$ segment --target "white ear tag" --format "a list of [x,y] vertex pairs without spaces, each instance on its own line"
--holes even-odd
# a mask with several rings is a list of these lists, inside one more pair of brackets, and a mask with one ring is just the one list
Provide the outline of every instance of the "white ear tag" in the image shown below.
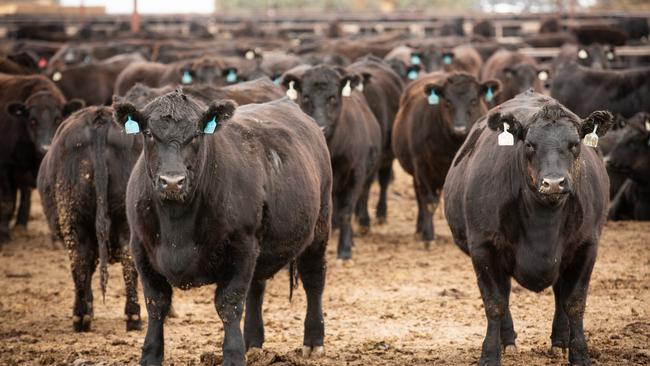
[[351,85],[350,80],[347,80],[346,84],[342,90],[342,96],[347,97],[349,97],[351,94]]
[[364,88],[364,86],[363,82],[361,82],[357,85],[356,89],[357,91],[362,92],[363,92]]
[[588,54],[586,50],[582,49],[580,49],[578,53],[578,57],[581,59],[586,59],[588,58]]
[[549,77],[549,75],[547,71],[540,71],[538,74],[538,76],[539,80],[543,81],[547,81]]
[[286,93],[287,96],[292,100],[296,100],[297,98],[297,92],[294,88],[294,81],[290,81],[289,84],[289,88]]
[[498,146],[513,146],[514,144],[514,136],[509,132],[508,131],[509,127],[510,127],[508,123],[503,123],[503,125],[504,131],[498,135]]
[[598,146],[599,137],[596,133],[598,127],[597,123],[594,128],[593,132],[588,134],[584,137],[583,142],[586,145],[594,148]]
[[645,128],[647,132],[650,132],[650,120],[646,120],[645,123]]
[[62,75],[61,72],[57,71],[52,75],[52,80],[56,82],[56,81],[60,81],[62,79]]
[[252,50],[248,50],[245,54],[245,58],[248,60],[253,60],[255,57],[255,52]]

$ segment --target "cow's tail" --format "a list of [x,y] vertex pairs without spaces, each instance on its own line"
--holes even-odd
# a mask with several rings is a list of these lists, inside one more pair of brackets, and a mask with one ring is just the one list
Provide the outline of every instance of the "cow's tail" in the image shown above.
[[99,263],[100,285],[103,300],[105,299],[105,295],[108,278],[108,258],[110,227],[111,223],[108,210],[108,168],[104,156],[108,127],[100,125],[99,118],[94,127],[95,134],[94,155],[94,180],[96,199],[95,225],[99,254]]
[[293,259],[289,264],[289,279],[290,283],[289,296],[289,301],[291,302],[293,294],[294,289],[297,288],[298,284],[298,272],[296,263],[296,259]]

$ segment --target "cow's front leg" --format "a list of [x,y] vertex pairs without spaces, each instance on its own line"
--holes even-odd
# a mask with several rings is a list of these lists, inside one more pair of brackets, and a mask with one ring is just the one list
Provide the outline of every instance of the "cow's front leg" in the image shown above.
[[[470,245],[470,252],[479,288],[483,302],[488,323],[486,335],[482,347],[482,352],[479,364],[482,366],[487,365],[493,366],[501,364],[501,344],[514,343],[514,334],[508,334],[512,324],[511,319],[508,323],[508,301],[510,286],[510,277],[504,271],[500,271],[497,264],[495,249],[492,243],[487,242],[476,245]],[[501,335],[502,329],[508,333]]]
[[166,278],[154,270],[139,241],[132,236],[131,243],[131,248],[136,266],[142,282],[146,308],[148,315],[148,319],[147,330],[140,360],[140,365],[161,365],[164,355],[164,322],[170,308],[172,297],[172,289]]
[[569,362],[573,365],[591,365],[591,361],[589,355],[583,327],[583,320],[589,283],[597,253],[597,245],[586,242],[579,250],[575,256],[573,261],[564,271],[558,280],[558,286],[559,292],[555,293],[560,296],[559,301],[568,320],[569,330]]
[[258,250],[257,240],[251,237],[243,240],[233,241],[233,248],[229,254],[231,273],[229,279],[218,283],[215,295],[215,307],[223,323],[225,334],[223,344],[223,366],[245,366],[245,345],[240,323],[246,298],[254,272]]

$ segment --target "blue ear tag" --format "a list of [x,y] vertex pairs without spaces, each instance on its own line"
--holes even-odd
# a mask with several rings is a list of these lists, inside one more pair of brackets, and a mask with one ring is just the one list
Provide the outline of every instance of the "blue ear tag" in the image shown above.
[[442,60],[444,64],[448,65],[452,63],[452,57],[449,55],[444,55]]
[[125,131],[127,135],[137,134],[140,132],[140,128],[138,122],[134,121],[131,117],[130,115],[129,115],[127,120],[124,125]]
[[226,77],[226,81],[229,83],[233,83],[237,81],[237,75],[235,70],[234,69],[230,69]]
[[435,105],[439,104],[439,98],[434,90],[432,90],[428,97],[428,104],[431,105]]
[[414,65],[419,65],[421,62],[420,56],[416,55],[411,55],[411,64]]
[[192,76],[190,75],[189,71],[185,70],[183,74],[181,82],[183,83],[181,84],[191,84],[193,80]]
[[207,123],[204,129],[203,133],[206,134],[213,134],[215,131],[217,126],[216,117],[215,115],[212,120]]
[[413,69],[412,69],[408,72],[407,76],[409,80],[413,80],[417,79],[418,75],[418,74],[417,70]]
[[274,84],[276,85],[280,85],[281,79],[281,77],[276,77],[273,81]]
[[493,99],[494,95],[491,87],[488,87],[488,89],[485,96],[485,100],[488,102],[491,102]]

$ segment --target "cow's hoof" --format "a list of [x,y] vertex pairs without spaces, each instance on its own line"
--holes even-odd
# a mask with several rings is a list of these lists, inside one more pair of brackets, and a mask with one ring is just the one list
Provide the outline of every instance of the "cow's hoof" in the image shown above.
[[385,225],[387,222],[387,218],[385,217],[377,217],[376,220],[376,224],[379,225]]
[[424,250],[428,251],[431,250],[432,245],[432,241],[428,240],[424,240],[426,241],[423,241],[423,246]]
[[561,347],[557,346],[552,346],[550,350],[550,354],[554,357],[564,357],[566,354],[566,348]]
[[501,363],[500,360],[488,359],[481,358],[479,362],[479,366],[500,366]]
[[92,316],[87,314],[82,317],[78,316],[73,316],[73,328],[75,332],[87,332],[91,330]]
[[179,316],[174,307],[173,304],[171,304],[169,309],[167,317],[172,318],[178,318]]
[[517,354],[518,352],[517,346],[513,344],[511,345],[505,345],[504,344],[502,353],[505,354]]
[[323,356],[325,352],[324,350],[324,346],[314,346],[316,347],[303,346],[302,351],[302,356],[305,358],[319,358]]
[[28,231],[27,228],[27,227],[28,226],[24,225],[17,224],[13,227],[12,232],[17,235],[22,236],[26,235]]
[[336,261],[336,266],[345,267],[350,267],[354,265],[354,261],[350,258],[347,259],[343,258],[338,258]]
[[141,330],[142,328],[142,321],[140,315],[136,314],[130,314],[132,315],[127,315],[126,320],[126,331],[134,331]]
[[359,226],[356,232],[359,236],[365,236],[369,234],[370,232],[370,227],[368,226]]

